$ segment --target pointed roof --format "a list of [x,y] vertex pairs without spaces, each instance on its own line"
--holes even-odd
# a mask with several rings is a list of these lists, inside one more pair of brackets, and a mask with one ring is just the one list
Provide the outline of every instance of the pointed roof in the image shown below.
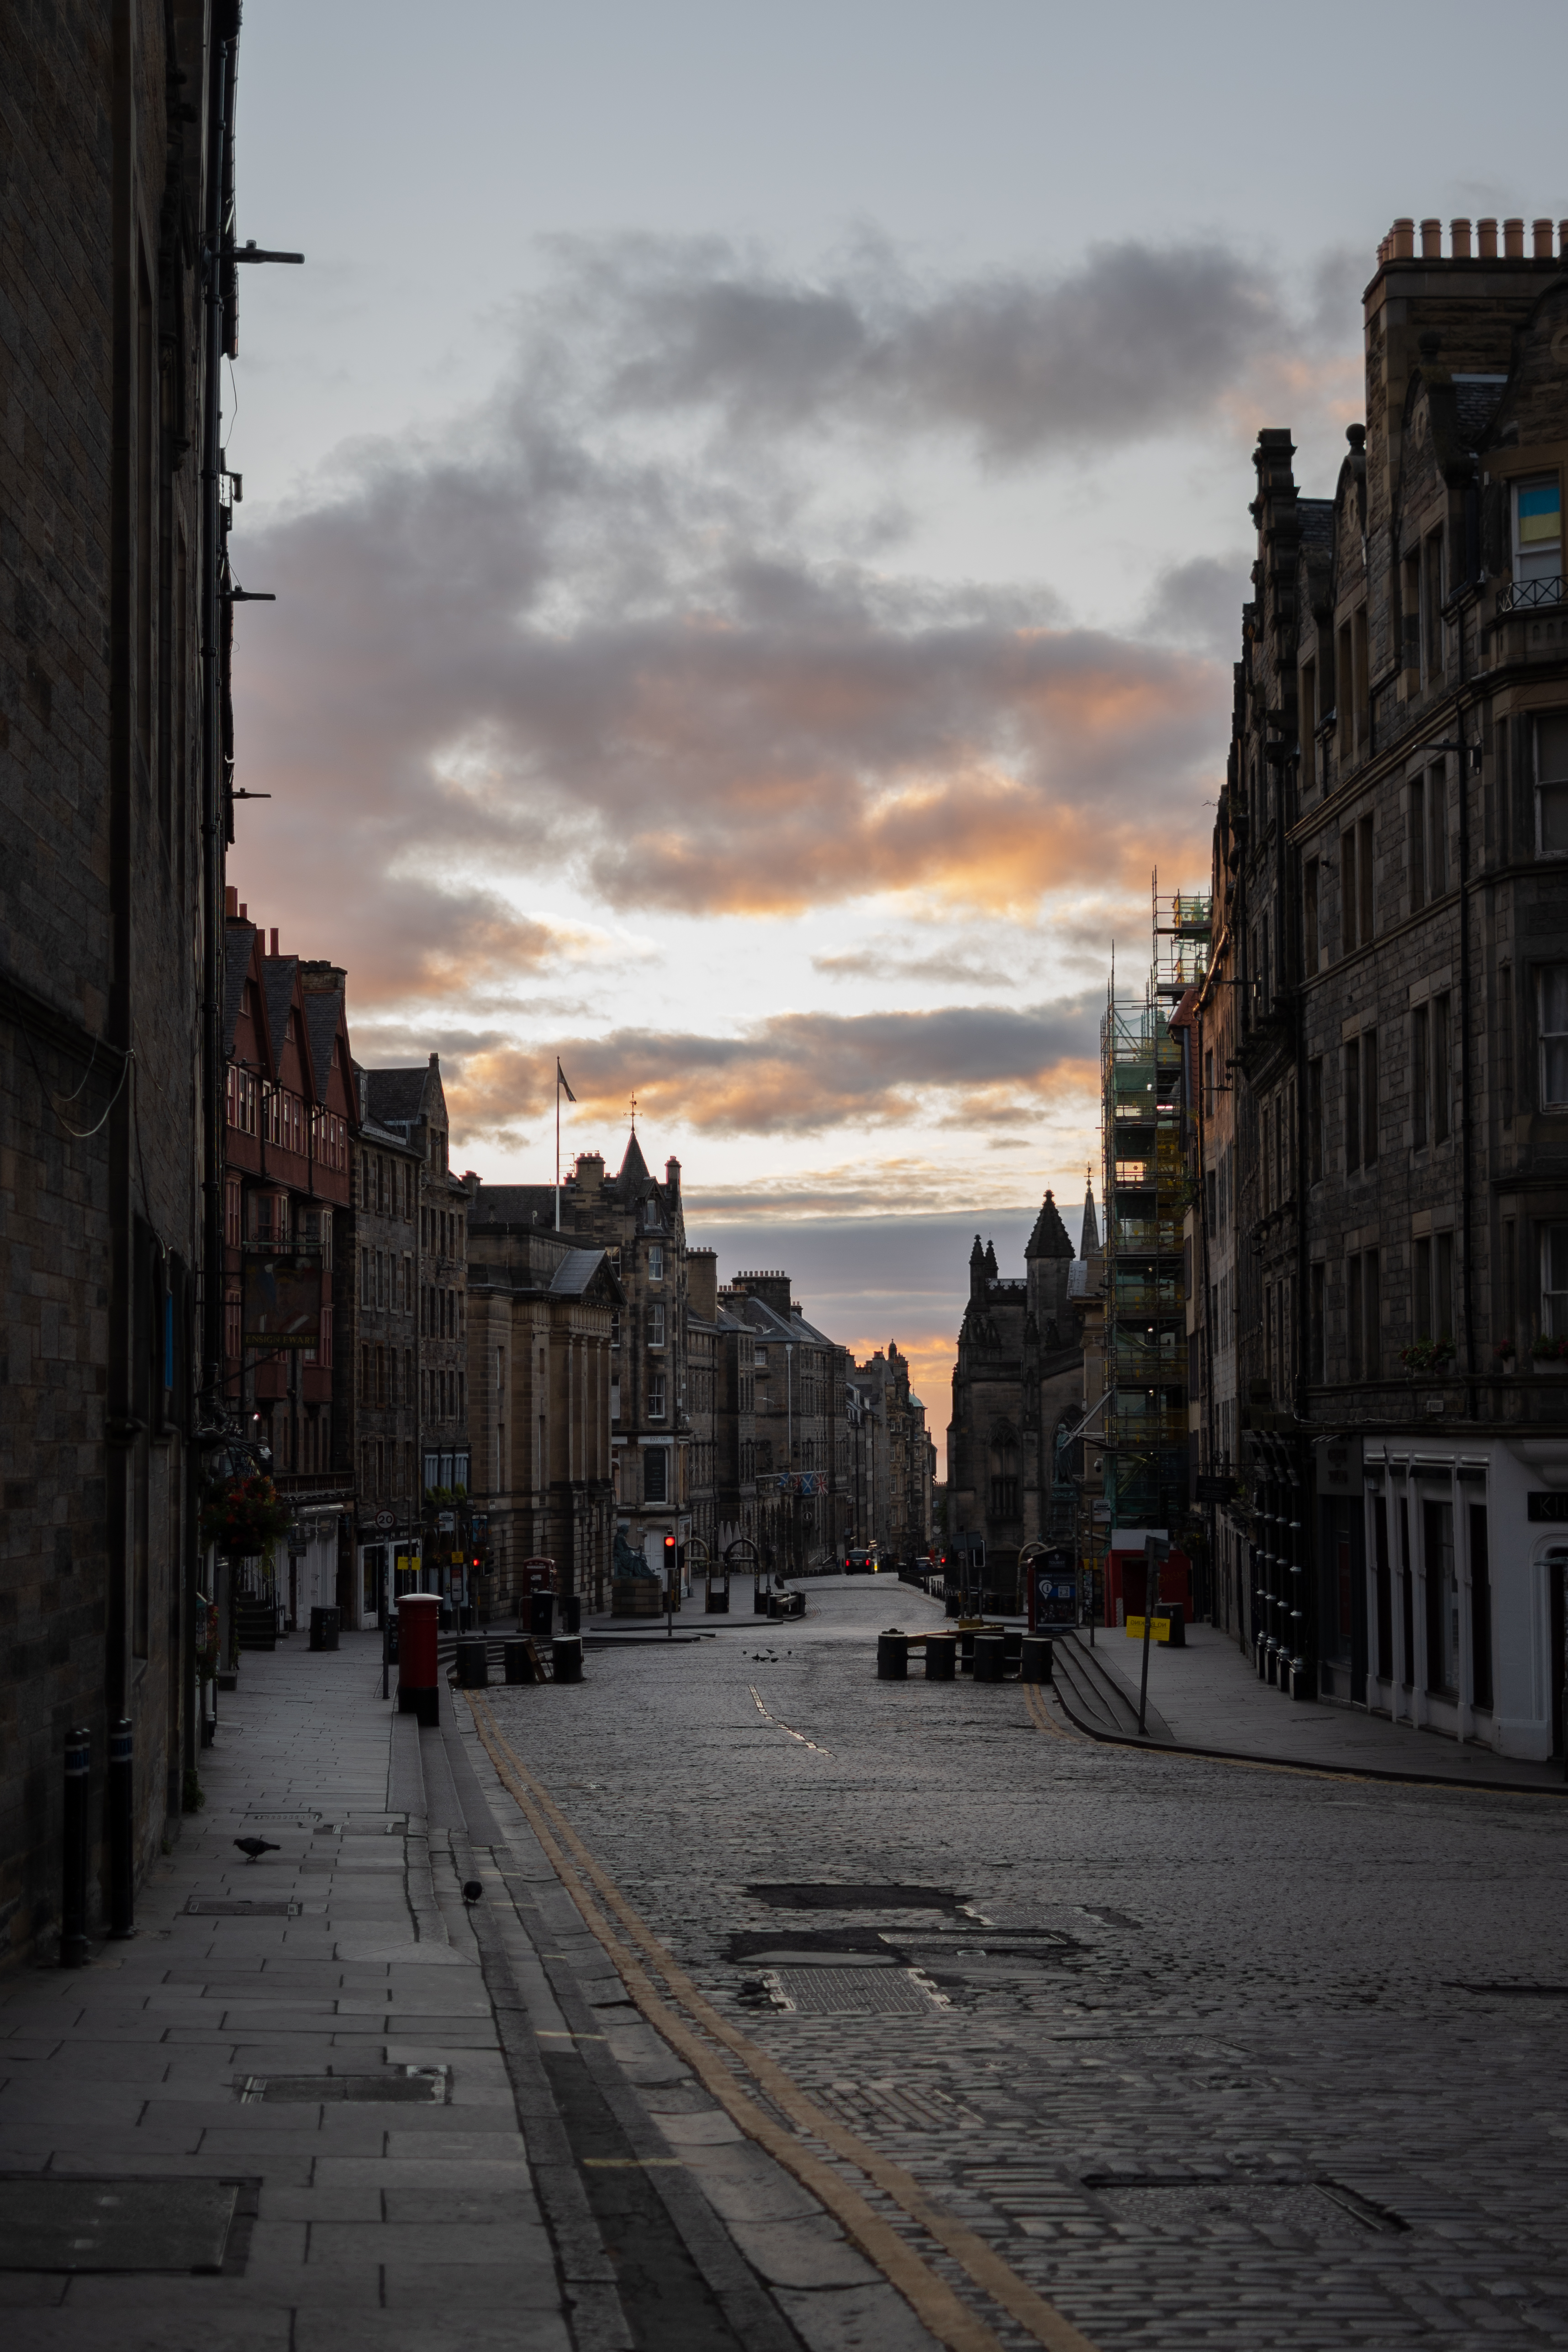
[[1087,1182],[1079,1254],[1080,1258],[1086,1259],[1099,1251],[1100,1244],[1091,1177]]
[[1026,1259],[1050,1258],[1072,1258],[1074,1254],[1071,1244],[1055,1203],[1053,1192],[1047,1189],[1033,1232],[1026,1249]]
[[993,1242],[987,1240],[984,1262],[987,1276],[995,1280],[1000,1273]]
[[631,1132],[617,1180],[619,1183],[650,1181],[649,1172],[634,1129]]
[[969,1262],[972,1267],[984,1265],[985,1255],[979,1233],[974,1235],[973,1246]]

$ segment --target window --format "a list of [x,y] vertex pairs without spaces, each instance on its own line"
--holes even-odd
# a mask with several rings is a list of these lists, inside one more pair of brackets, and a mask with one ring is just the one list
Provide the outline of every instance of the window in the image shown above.
[[1377,1379],[1381,1370],[1381,1309],[1379,1255],[1375,1249],[1352,1255],[1348,1262],[1347,1301],[1347,1349],[1351,1379]]
[[1443,584],[1443,536],[1440,530],[1427,535],[1423,547],[1421,608],[1424,668],[1427,684],[1440,680],[1444,667]]
[[1447,1140],[1450,1133],[1451,1091],[1450,997],[1445,992],[1432,1001],[1432,1130],[1434,1142],[1440,1143]]
[[1568,856],[1568,712],[1540,716],[1535,722],[1535,773],[1537,854],[1542,856]]
[[1267,1105],[1263,1110],[1261,1123],[1260,1175],[1261,1206],[1265,1217],[1270,1213],[1272,1205],[1270,1183],[1272,1164],[1271,1132],[1273,1113]]
[[1345,1163],[1347,1172],[1358,1171],[1362,1163],[1362,1144],[1361,1099],[1362,1094],[1361,1047],[1359,1039],[1352,1039],[1343,1045],[1343,1073]]
[[618,1423],[621,1416],[621,1391],[619,1381],[613,1381],[610,1386],[610,1418],[613,1423]]
[[1352,826],[1345,830],[1342,836],[1341,877],[1341,955],[1350,955],[1357,946],[1357,918],[1359,900],[1356,877],[1357,830]]
[[1561,1339],[1568,1337],[1568,1223],[1543,1225],[1541,1232],[1541,1328],[1545,1337]]
[[1432,1339],[1432,1244],[1429,1236],[1419,1236],[1414,1241],[1412,1257],[1412,1314],[1413,1336],[1417,1342]]
[[658,1202],[650,1197],[646,1202],[644,1222],[646,1230],[657,1230],[660,1222]]
[[1379,1494],[1373,1503],[1377,1661],[1376,1671],[1380,1680],[1392,1681],[1394,1674],[1392,1580],[1386,1496]]
[[1562,574],[1562,525],[1560,480],[1553,475],[1521,480],[1515,485],[1513,494],[1513,570],[1515,582],[1551,580]]
[[1400,614],[1401,665],[1406,672],[1414,674],[1412,683],[1418,683],[1421,648],[1421,594],[1420,555],[1418,550],[1404,557],[1400,568]]
[[1318,971],[1320,961],[1320,917],[1319,896],[1320,867],[1318,859],[1311,859],[1305,864],[1303,879],[1304,896],[1304,959],[1307,976],[1310,977]]
[[1322,1059],[1320,1055],[1310,1062],[1308,1076],[1309,1168],[1310,1181],[1321,1181],[1324,1171],[1324,1121],[1323,1113]]
[[1300,778],[1303,793],[1311,793],[1316,784],[1317,670],[1315,662],[1303,665],[1300,673],[1299,705],[1299,730],[1300,744]]
[[666,1311],[662,1303],[653,1303],[647,1307],[647,1344],[650,1349],[662,1349],[666,1344]]
[[1366,1030],[1357,1041],[1359,1066],[1358,1133],[1362,1167],[1369,1169],[1375,1165],[1378,1156],[1378,1045],[1376,1030]]
[[1428,1499],[1423,1503],[1423,1527],[1426,1566],[1427,1654],[1427,1688],[1433,1692],[1451,1696],[1458,1694],[1458,1597],[1455,1572],[1452,1504]]
[[1373,818],[1369,815],[1361,819],[1358,828],[1357,881],[1359,896],[1357,934],[1359,944],[1364,946],[1372,940],[1374,929],[1374,901]]
[[668,1500],[668,1453],[663,1446],[647,1448],[644,1452],[644,1500],[650,1503],[661,1503]]
[[1205,1179],[1205,1213],[1207,1232],[1211,1237],[1215,1234],[1217,1228],[1217,1178],[1215,1171],[1209,1171]]
[[1353,1381],[1363,1375],[1363,1312],[1362,1256],[1358,1254],[1350,1256],[1347,1262],[1347,1354],[1349,1376]]
[[415,1302],[414,1265],[412,1254],[405,1253],[403,1258],[403,1307],[405,1314],[413,1314]]
[[1568,962],[1540,966],[1537,975],[1538,1019],[1540,1040],[1541,1108],[1568,1108]]
[[1310,1380],[1321,1384],[1325,1379],[1326,1334],[1325,1329],[1326,1284],[1326,1267],[1322,1260],[1312,1263],[1310,1271],[1310,1326],[1309,1336]]
[[1418,912],[1427,902],[1426,814],[1426,786],[1424,778],[1415,778],[1409,783],[1407,798],[1407,836],[1411,912]]
[[1412,1139],[1414,1149],[1424,1149],[1429,1141],[1430,1111],[1430,1009],[1426,1003],[1413,1009],[1411,1049]]
[[226,1180],[225,1192],[225,1241],[227,1245],[237,1247],[241,1244],[243,1233],[241,1186],[236,1179]]
[[1434,901],[1447,893],[1448,887],[1447,823],[1447,782],[1444,768],[1435,768],[1428,775],[1426,793],[1427,825],[1426,879],[1427,899]]
[[1337,748],[1342,772],[1352,763],[1354,749],[1353,719],[1352,642],[1351,626],[1347,624],[1338,630],[1336,675]]
[[662,1244],[649,1244],[647,1251],[647,1275],[650,1282],[662,1282],[664,1274]]
[[1370,673],[1367,613],[1363,605],[1353,616],[1352,629],[1354,654],[1354,702],[1355,737],[1358,752],[1364,752],[1370,745]]
[[[1204,1056],[1205,1071],[1205,1118],[1212,1121],[1215,1107],[1215,1065],[1213,1050],[1206,1050]],[[1213,1226],[1211,1218],[1210,1231]]]
[[1434,1292],[1432,1310],[1432,1329],[1435,1337],[1451,1343],[1454,1330],[1455,1259],[1455,1235],[1451,1229],[1436,1234],[1433,1244]]
[[667,1414],[667,1396],[666,1379],[663,1370],[656,1370],[649,1374],[647,1384],[647,1415],[651,1421],[664,1420]]
[[1498,1027],[1499,1047],[1498,1073],[1500,1116],[1506,1123],[1515,1116],[1514,1091],[1513,1005],[1511,967],[1505,964],[1498,970]]

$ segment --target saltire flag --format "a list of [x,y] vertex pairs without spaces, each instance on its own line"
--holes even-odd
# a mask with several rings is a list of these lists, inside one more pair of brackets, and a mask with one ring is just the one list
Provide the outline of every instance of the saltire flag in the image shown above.
[[577,1099],[565,1076],[559,1057],[557,1057],[557,1086],[563,1090],[569,1101],[575,1103]]

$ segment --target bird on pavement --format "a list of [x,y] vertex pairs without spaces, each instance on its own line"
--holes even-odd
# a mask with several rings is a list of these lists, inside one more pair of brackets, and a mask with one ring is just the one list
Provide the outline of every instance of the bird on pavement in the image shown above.
[[470,1880],[464,1883],[462,1889],[463,1898],[466,1904],[471,1906],[482,1897],[484,1891],[482,1884],[476,1880]]
[[253,1864],[265,1853],[282,1851],[278,1844],[258,1837],[236,1838],[234,1843],[247,1857],[248,1863]]

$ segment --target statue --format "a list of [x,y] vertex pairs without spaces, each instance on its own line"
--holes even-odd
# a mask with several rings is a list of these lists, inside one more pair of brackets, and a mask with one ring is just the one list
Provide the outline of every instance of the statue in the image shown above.
[[635,1578],[658,1580],[656,1570],[650,1567],[642,1551],[633,1549],[627,1539],[628,1522],[621,1522],[617,1526],[615,1538],[613,1573],[616,1579]]

